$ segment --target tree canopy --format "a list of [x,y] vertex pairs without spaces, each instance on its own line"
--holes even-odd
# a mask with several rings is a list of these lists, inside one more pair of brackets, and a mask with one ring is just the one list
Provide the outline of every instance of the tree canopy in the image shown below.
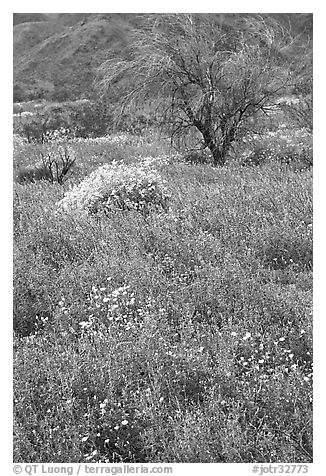
[[204,146],[210,149],[215,165],[223,165],[233,141],[245,128],[248,120],[260,112],[267,112],[291,83],[293,68],[290,52],[293,42],[291,35],[279,22],[267,15],[171,14],[149,15],[146,27],[134,31],[128,58],[111,58],[100,67],[98,83],[103,94],[110,94],[118,98],[122,108],[138,106],[147,101],[154,101],[161,116],[163,125],[170,127],[172,140],[176,140],[196,130]]

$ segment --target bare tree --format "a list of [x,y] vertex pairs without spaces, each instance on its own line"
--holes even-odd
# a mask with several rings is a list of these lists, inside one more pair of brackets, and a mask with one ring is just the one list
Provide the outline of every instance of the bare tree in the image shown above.
[[195,129],[199,134],[204,146],[210,149],[215,165],[224,165],[231,146],[251,118],[260,112],[268,112],[288,85],[290,76],[289,60],[287,53],[291,40],[289,34],[274,20],[267,16],[253,15],[181,14],[149,15],[147,28],[139,29],[133,33],[129,59],[109,59],[100,67],[98,83],[103,93],[119,96],[122,107],[133,107],[148,101],[154,101],[161,115],[163,124],[170,126],[173,141]]

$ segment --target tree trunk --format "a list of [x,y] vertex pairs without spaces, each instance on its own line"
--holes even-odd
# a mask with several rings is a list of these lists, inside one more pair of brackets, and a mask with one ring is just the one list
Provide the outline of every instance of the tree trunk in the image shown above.
[[213,158],[213,162],[214,166],[224,166],[226,162],[226,156],[234,139],[234,136],[236,127],[232,127],[230,130],[225,133],[225,125],[221,125],[220,130],[222,134],[223,140],[218,141],[215,134],[214,134],[210,125],[204,124],[197,120],[194,124],[201,133],[203,137],[205,145],[211,151]]
[[215,166],[224,166],[226,161],[226,157],[222,154],[219,148],[220,147],[214,146],[209,148],[212,153],[213,157],[213,162]]
[[209,134],[206,133],[205,135],[203,134],[205,145],[208,147],[212,154],[213,158],[213,162],[214,166],[224,166],[226,161],[226,155],[217,142],[216,139]]
[[213,138],[210,134],[203,134],[205,143],[210,150],[213,156],[213,162],[215,166],[224,166],[226,162],[226,158],[232,144],[235,138],[236,125],[234,126],[226,132],[222,129],[223,135],[223,140],[219,144],[214,136]]

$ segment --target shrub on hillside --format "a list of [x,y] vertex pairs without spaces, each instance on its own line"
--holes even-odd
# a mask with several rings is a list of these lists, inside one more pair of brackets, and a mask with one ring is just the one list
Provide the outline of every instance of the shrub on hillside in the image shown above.
[[110,108],[105,104],[98,102],[92,102],[88,100],[80,100],[61,103],[43,104],[38,107],[33,108],[33,112],[22,112],[22,107],[17,104],[14,108],[14,128],[16,132],[27,138],[28,142],[37,143],[44,143],[48,141],[48,135],[62,129],[69,130],[71,135],[84,138],[91,137],[97,137],[105,135],[112,124]]
[[67,211],[78,210],[82,210],[93,213],[100,211],[108,211],[113,209],[128,210],[136,210],[147,213],[151,207],[165,209],[169,199],[169,195],[164,181],[159,172],[154,168],[149,160],[143,160],[141,164],[127,165],[115,162],[109,165],[107,164],[97,169],[79,185],[74,187],[59,203],[60,208]]

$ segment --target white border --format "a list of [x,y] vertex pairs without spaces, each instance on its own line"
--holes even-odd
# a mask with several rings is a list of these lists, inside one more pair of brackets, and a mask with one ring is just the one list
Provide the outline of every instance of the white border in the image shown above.
[[[314,199],[314,354],[315,376],[314,445],[314,464],[310,467],[309,474],[324,475],[326,470],[321,466],[325,459],[324,427],[325,419],[325,401],[324,382],[326,375],[324,368],[325,330],[325,306],[324,298],[325,292],[325,255],[326,237],[324,230],[326,204],[325,189],[325,171],[326,157],[324,141],[326,122],[324,97],[326,93],[325,68],[325,31],[326,23],[324,3],[315,1],[282,1],[264,2],[252,1],[248,2],[230,1],[224,3],[208,1],[195,2],[166,0],[160,4],[148,1],[126,2],[69,2],[60,0],[54,3],[15,1],[1,8],[1,40],[2,58],[1,91],[2,95],[1,134],[1,164],[2,168],[0,192],[1,196],[1,222],[2,226],[1,243],[1,313],[2,324],[1,361],[1,381],[4,385],[1,393],[2,425],[0,449],[3,453],[1,460],[8,463],[8,470],[2,474],[12,474],[12,340],[11,316],[12,312],[12,152],[12,12],[42,12],[46,13],[57,12],[110,12],[114,13],[169,12],[227,12],[314,13]],[[173,474],[185,474],[202,471],[208,474],[251,474],[251,465],[218,464],[210,465],[196,464],[172,465],[176,468]]]

